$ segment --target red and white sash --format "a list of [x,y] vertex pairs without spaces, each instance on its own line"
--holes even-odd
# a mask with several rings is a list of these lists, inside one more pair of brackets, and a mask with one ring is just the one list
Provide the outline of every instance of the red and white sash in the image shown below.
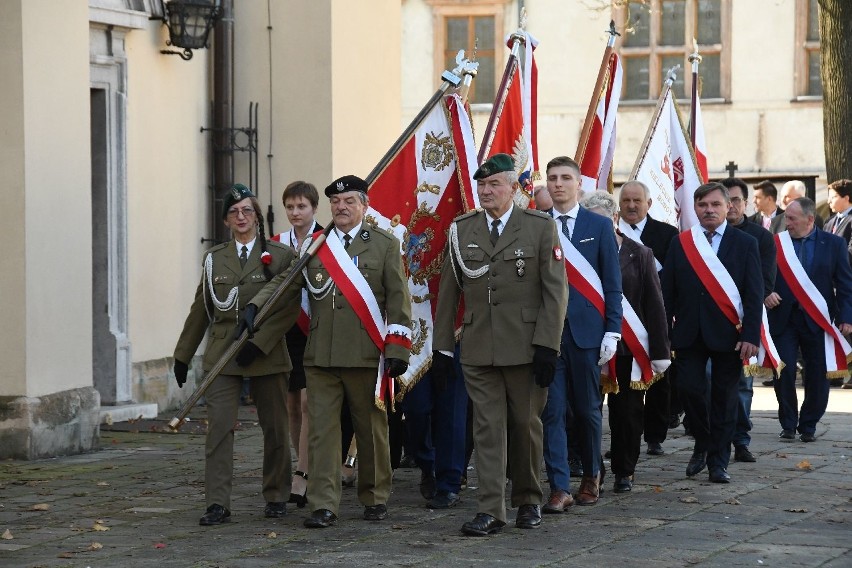
[[778,268],[796,299],[806,312],[824,331],[824,344],[827,373],[828,378],[842,377],[846,376],[848,368],[847,362],[852,349],[850,345],[831,320],[825,299],[809,277],[797,256],[788,230],[775,235],[777,264]]
[[[717,305],[729,321],[739,330],[742,326],[743,308],[741,296],[737,287],[724,265],[719,259],[704,235],[704,231],[700,225],[694,225],[691,229],[680,233],[679,238],[690,265]],[[779,372],[783,366],[769,331],[766,309],[762,306],[762,317],[760,331],[760,341],[757,357],[743,363],[746,375],[759,376],[770,374],[774,370]]]
[[327,238],[323,246],[318,249],[317,256],[362,323],[369,336],[380,352],[380,356],[375,394],[375,401],[378,408],[386,409],[389,403],[391,410],[394,405],[394,380],[387,373],[384,367],[384,353],[386,344],[396,344],[411,349],[411,330],[404,326],[397,324],[386,325],[377,301],[368,283],[351,259],[338,238]]
[[[653,381],[655,377],[650,363],[648,333],[635,311],[622,294],[622,338],[634,356],[631,374],[631,381],[636,383],[637,388],[647,388]],[[575,288],[583,297],[593,305],[603,318],[605,318],[605,302],[601,280],[596,271],[560,230],[560,243],[564,252],[566,276],[569,284]],[[615,369],[615,356],[608,363],[608,374],[602,374],[602,385],[605,393],[609,392],[618,393],[618,388]],[[647,386],[639,386],[640,382]]]
[[[619,219],[619,230],[626,236],[635,242],[643,246],[647,246],[642,242],[640,233],[638,230],[634,230],[629,224],[622,219]],[[654,261],[657,272],[661,272],[662,268],[661,263],[654,256]]]

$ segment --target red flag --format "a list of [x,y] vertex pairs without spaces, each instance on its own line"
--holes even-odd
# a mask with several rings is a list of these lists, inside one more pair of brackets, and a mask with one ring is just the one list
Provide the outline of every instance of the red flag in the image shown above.
[[594,120],[581,164],[582,186],[586,192],[596,189],[608,189],[608,179],[611,171],[615,145],[616,121],[617,110],[620,99],[623,71],[618,54],[612,53],[608,65],[608,73],[605,88],[601,90]]
[[402,244],[402,254],[412,300],[413,344],[408,371],[401,377],[403,393],[414,384],[426,370],[432,353],[432,335],[434,310],[449,225],[456,216],[480,205],[471,176],[477,167],[472,128],[462,100],[453,94],[434,107],[415,133],[393,160],[379,175],[369,189],[370,205],[366,219],[398,237]]
[[694,114],[695,124],[692,126],[694,134],[694,148],[696,161],[703,180],[707,180],[708,178],[706,143],[700,104],[700,99],[696,93],[695,102],[695,110]]

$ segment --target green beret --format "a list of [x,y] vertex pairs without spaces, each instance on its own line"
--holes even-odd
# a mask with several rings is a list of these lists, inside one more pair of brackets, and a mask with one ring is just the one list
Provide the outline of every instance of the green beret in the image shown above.
[[353,175],[348,175],[337,179],[325,188],[324,192],[327,197],[351,191],[358,191],[366,194],[368,190],[368,184],[362,179]]
[[225,195],[223,198],[222,213],[222,218],[225,219],[231,206],[238,202],[250,197],[255,197],[251,190],[246,186],[242,184],[235,184]]
[[476,180],[483,179],[502,172],[515,171],[513,158],[507,154],[499,153],[488,158],[475,172],[473,178]]

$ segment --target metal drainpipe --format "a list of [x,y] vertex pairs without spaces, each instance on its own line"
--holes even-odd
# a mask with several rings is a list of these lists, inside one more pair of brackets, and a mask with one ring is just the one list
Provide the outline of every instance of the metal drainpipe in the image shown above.
[[216,25],[214,32],[213,73],[213,191],[212,234],[218,243],[231,238],[221,220],[222,196],[233,183],[234,175],[234,153],[231,142],[231,136],[234,120],[233,86],[234,30],[233,0],[222,0],[223,15]]

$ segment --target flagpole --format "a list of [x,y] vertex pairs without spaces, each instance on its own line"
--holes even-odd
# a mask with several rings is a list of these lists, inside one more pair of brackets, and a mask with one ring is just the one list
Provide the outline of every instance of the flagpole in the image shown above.
[[664,102],[670,91],[673,83],[676,78],[675,72],[681,65],[677,65],[668,71],[663,90],[660,96],[652,119],[642,145],[641,145],[639,154],[630,175],[630,179],[635,179],[647,153],[652,135],[660,118]]
[[699,65],[702,60],[702,56],[698,52],[697,41],[693,38],[694,51],[688,58],[692,65],[691,103],[689,128],[690,140],[693,148],[695,148],[696,138],[696,131],[697,109],[696,103],[698,94],[697,90],[698,84],[698,69]]
[[458,73],[464,70],[466,62],[463,58],[464,52],[460,50],[455,60],[459,65],[452,71],[444,71],[441,76],[442,84],[399,137],[378,163],[370,172],[365,179],[368,186],[375,182],[381,173],[392,161],[436,105],[441,101],[448,90],[452,87],[459,87],[462,81]]
[[581,164],[585,154],[601,94],[605,83],[609,77],[609,62],[614,46],[616,36],[622,35],[615,30],[614,20],[611,20],[609,29],[606,33],[610,34],[608,39],[595,85],[582,129],[575,157],[575,161],[579,164]]
[[520,50],[520,46],[525,43],[525,37],[522,30],[519,30],[510,36],[513,42],[509,58],[499,86],[497,96],[483,136],[483,143],[479,151],[477,158],[477,163],[481,164],[487,156],[493,143],[494,138],[513,78],[515,72],[519,63],[518,54]]

